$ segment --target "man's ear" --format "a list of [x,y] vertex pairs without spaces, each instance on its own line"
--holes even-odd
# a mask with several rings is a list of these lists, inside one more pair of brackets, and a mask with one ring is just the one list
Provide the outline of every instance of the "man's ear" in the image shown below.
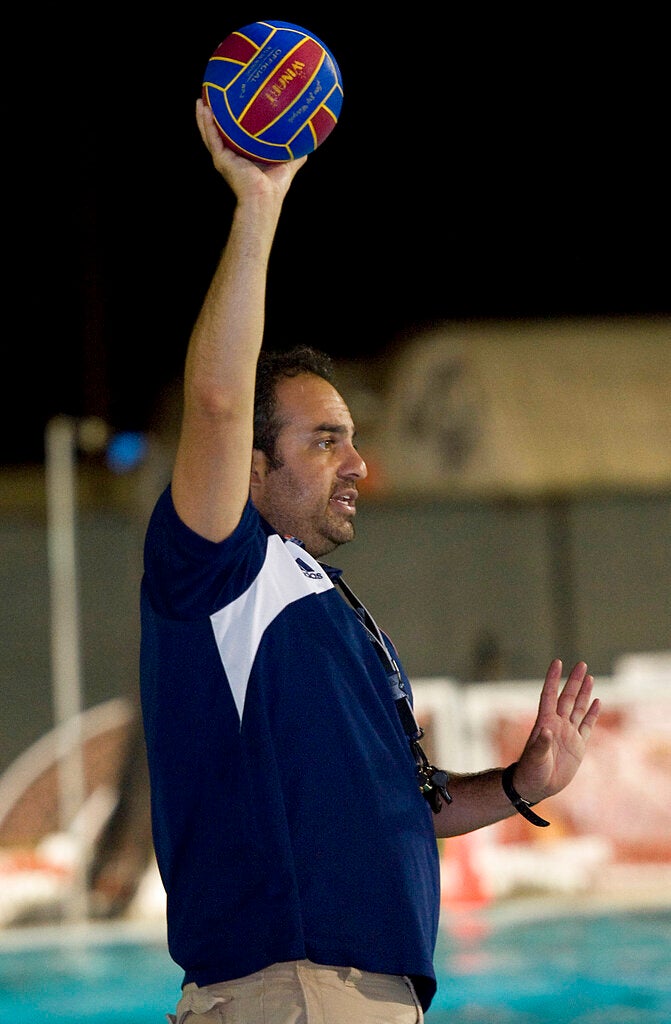
[[265,477],[268,469],[267,458],[264,452],[259,449],[253,448],[252,453],[250,479],[250,484],[252,488],[261,484]]

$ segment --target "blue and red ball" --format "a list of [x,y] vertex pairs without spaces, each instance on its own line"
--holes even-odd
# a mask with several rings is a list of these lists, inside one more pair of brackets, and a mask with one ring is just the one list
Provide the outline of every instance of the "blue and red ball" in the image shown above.
[[293,160],[312,152],[326,139],[337,123],[342,106],[343,90],[340,70],[331,52],[317,37],[299,26],[284,21],[258,21],[231,33],[218,47],[208,62],[202,86],[203,100],[211,107],[219,131],[226,145],[242,155],[259,162],[271,164]]

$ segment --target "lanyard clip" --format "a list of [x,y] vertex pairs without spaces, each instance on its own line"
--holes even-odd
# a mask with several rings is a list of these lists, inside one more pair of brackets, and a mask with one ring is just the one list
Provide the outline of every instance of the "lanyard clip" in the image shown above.
[[443,801],[447,804],[452,803],[452,798],[448,791],[447,786],[449,777],[447,772],[436,768],[432,765],[426,763],[419,768],[418,773],[420,784],[420,790],[436,815],[441,809]]

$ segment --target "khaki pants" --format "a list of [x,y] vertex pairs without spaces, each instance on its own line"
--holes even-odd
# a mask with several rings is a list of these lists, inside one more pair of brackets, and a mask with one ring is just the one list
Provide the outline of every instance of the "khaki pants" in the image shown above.
[[352,968],[324,966],[302,960],[276,964],[244,978],[199,988],[194,984],[186,985],[176,1009],[176,1015],[168,1014],[168,1020],[176,1024],[423,1024],[424,1016],[409,978],[367,972]]

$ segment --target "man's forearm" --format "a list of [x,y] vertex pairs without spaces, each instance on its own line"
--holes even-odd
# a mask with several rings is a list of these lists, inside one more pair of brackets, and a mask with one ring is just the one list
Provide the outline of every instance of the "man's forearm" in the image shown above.
[[502,772],[501,768],[497,768],[474,774],[449,774],[448,791],[452,797],[452,804],[444,805],[438,815],[434,815],[434,826],[439,839],[463,834],[505,819],[515,813],[515,809],[505,793],[501,782]]

